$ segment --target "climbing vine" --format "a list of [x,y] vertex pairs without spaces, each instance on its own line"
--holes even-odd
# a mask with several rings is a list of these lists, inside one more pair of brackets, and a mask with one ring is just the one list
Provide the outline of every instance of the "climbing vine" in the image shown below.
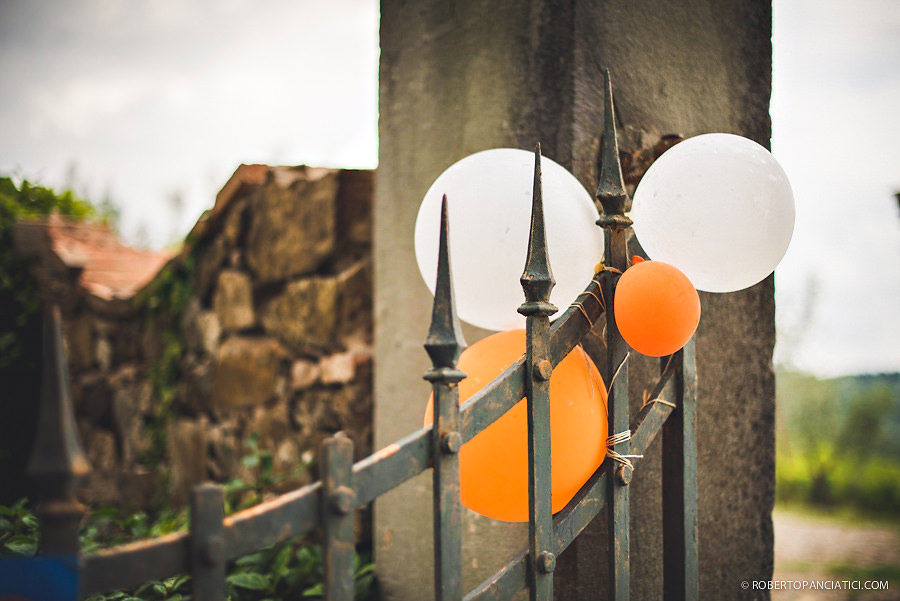
[[151,363],[148,374],[155,400],[152,412],[146,424],[145,431],[150,441],[150,447],[141,460],[143,464],[156,465],[164,459],[167,445],[166,428],[172,414],[172,407],[177,395],[177,385],[181,375],[181,363],[186,350],[182,326],[185,309],[193,294],[192,276],[194,265],[194,256],[189,254],[183,261],[173,261],[158,274],[146,292],[136,301],[145,314],[145,325],[149,332],[156,333],[159,337],[158,355]]

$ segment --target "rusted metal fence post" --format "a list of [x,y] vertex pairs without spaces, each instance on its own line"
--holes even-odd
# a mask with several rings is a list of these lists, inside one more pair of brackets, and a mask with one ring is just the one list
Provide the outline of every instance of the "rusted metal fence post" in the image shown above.
[[467,376],[457,368],[457,361],[465,345],[455,306],[450,268],[447,200],[446,195],[442,201],[441,210],[438,267],[432,318],[425,346],[434,366],[425,373],[424,378],[432,383],[433,391],[432,457],[433,464],[434,566],[435,596],[436,601],[459,601],[462,597],[461,552],[461,519],[459,454],[462,444],[462,437],[459,431],[459,395],[458,382]]
[[697,517],[697,465],[695,432],[696,410],[696,374],[694,344],[693,338],[673,358],[681,364],[674,381],[668,388],[674,388],[677,406],[663,426],[662,433],[663,458],[662,491],[663,498],[664,596],[665,601],[691,601],[699,598],[699,571]]
[[557,312],[557,308],[549,302],[550,294],[555,283],[549,262],[543,210],[540,144],[535,150],[534,182],[531,223],[526,264],[520,280],[526,300],[517,311],[526,317],[526,381],[528,438],[528,452],[530,587],[530,601],[549,601],[553,596],[553,581],[552,576],[556,563],[553,547],[551,483],[550,382],[552,371],[549,348],[550,332],[549,316]]
[[[609,74],[606,70],[606,103],[600,183],[596,194],[603,208],[603,214],[596,223],[605,229],[605,265],[623,273],[628,266],[627,247],[627,234],[632,222],[624,213],[627,199],[618,154],[612,91]],[[609,478],[609,532],[611,537],[609,553],[610,569],[610,596],[616,601],[625,601],[629,598],[630,576],[630,538],[629,483],[631,479],[631,468],[623,464],[615,466],[615,477]],[[628,431],[630,427],[628,408],[628,347],[618,331],[614,316],[616,277],[611,272],[605,281],[607,341],[606,383],[610,388],[608,399],[608,420],[610,437]],[[630,441],[626,439],[616,444],[615,451],[620,455],[629,455]]]
[[324,584],[325,598],[329,601],[352,601],[354,597],[354,510],[357,498],[352,482],[353,442],[339,431],[335,436],[325,441],[322,446],[321,463],[322,492],[321,517],[324,528]]
[[76,584],[81,571],[78,533],[79,525],[85,514],[85,507],[76,499],[77,484],[90,472],[90,466],[81,449],[75,424],[64,348],[61,318],[59,308],[54,306],[45,310],[43,321],[43,358],[40,414],[37,434],[27,471],[36,483],[38,503],[36,511],[41,527],[39,554],[54,556],[66,562],[74,572]]
[[196,601],[221,601],[226,598],[225,571],[224,510],[224,492],[220,486],[209,483],[194,487],[191,492],[190,507],[190,546],[191,570],[193,594]]

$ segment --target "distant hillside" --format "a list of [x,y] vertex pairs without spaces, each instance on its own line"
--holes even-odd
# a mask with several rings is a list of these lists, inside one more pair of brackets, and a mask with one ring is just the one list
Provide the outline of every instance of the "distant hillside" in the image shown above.
[[776,375],[776,477],[778,498],[785,501],[799,501],[828,506],[853,506],[860,510],[895,516],[900,510],[900,373],[852,376],[821,380],[809,375],[783,371]]
[[[900,373],[848,376],[822,380],[802,373],[779,371],[776,378],[777,432],[782,439],[785,434],[792,439],[814,437],[824,438],[841,447],[849,446],[848,451],[868,452],[900,458]],[[791,442],[779,439],[779,447]]]

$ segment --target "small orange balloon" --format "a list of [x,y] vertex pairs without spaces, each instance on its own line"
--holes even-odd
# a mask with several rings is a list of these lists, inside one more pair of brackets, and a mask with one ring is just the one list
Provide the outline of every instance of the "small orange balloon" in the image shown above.
[[635,350],[644,355],[658,357],[672,354],[682,348],[696,330],[700,317],[700,302],[698,293],[688,278],[679,269],[660,261],[641,261],[628,268],[618,281],[614,299],[614,313],[617,326],[624,340]]
[[[557,512],[567,504],[605,459],[608,433],[605,386],[595,365],[581,347],[576,347],[553,371],[550,382],[552,512]],[[528,520],[528,482],[527,405],[524,397],[499,419],[461,447],[460,457],[461,499],[463,505],[484,516],[508,522],[524,522]],[[468,376],[459,383],[460,404],[474,395],[525,353],[525,330],[513,330],[494,334],[474,344],[462,353],[458,365]],[[433,417],[433,397],[428,400],[425,416],[425,426],[431,425]]]

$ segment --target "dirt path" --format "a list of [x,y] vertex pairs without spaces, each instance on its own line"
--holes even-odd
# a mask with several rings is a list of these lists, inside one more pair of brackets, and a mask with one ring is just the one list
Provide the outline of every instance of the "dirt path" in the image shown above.
[[876,524],[858,524],[780,509],[776,509],[773,515],[775,535],[775,572],[772,581],[889,581],[889,589],[885,591],[845,590],[772,590],[772,601],[900,601],[900,530]]

